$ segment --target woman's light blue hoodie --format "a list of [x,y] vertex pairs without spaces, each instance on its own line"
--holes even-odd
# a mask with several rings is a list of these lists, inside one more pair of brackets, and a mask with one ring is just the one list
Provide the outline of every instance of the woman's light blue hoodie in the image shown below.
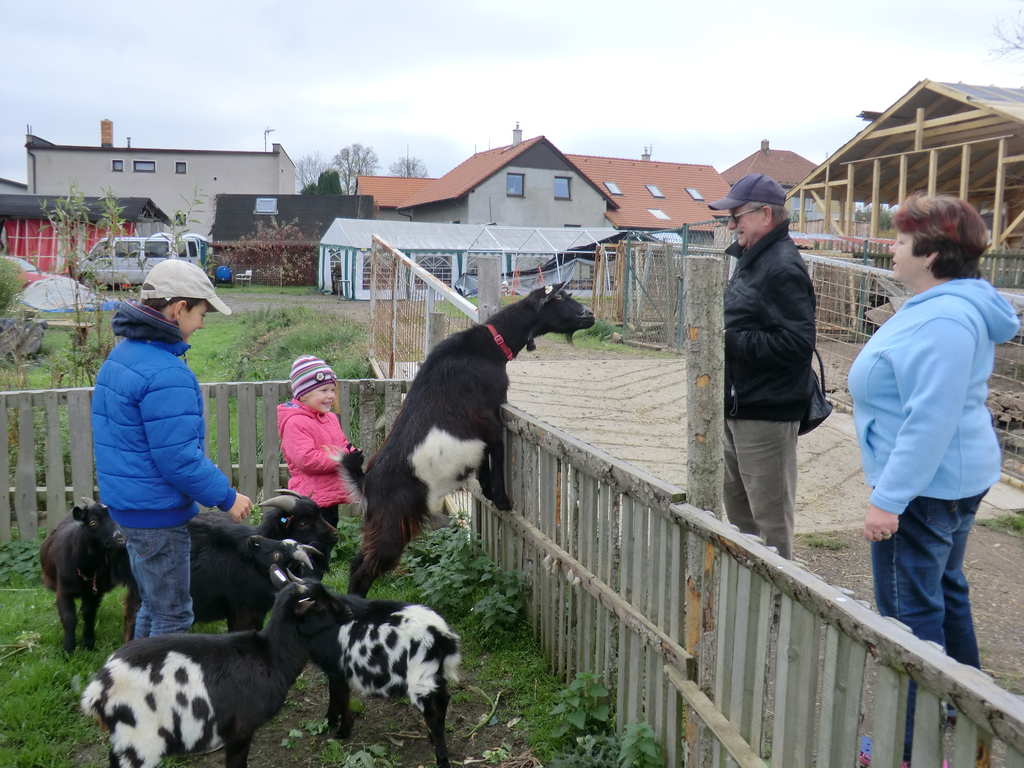
[[869,501],[884,511],[900,515],[915,496],[955,500],[981,493],[997,481],[1000,474],[1000,451],[986,403],[989,377],[993,369],[995,344],[1009,341],[1019,330],[1019,322],[1012,308],[986,280],[956,278],[912,297],[870,339],[850,368],[848,384],[854,405],[854,417],[867,483],[874,488]]

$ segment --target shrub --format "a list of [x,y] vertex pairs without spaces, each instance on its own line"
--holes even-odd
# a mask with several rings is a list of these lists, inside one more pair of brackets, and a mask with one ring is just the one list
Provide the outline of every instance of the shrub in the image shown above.
[[619,758],[620,752],[620,745],[615,735],[588,735],[577,737],[573,747],[561,753],[549,764],[549,768],[620,768]]
[[20,276],[21,271],[16,264],[4,258],[0,258],[0,316],[5,316],[12,312],[15,305],[17,295],[21,292],[22,288]]

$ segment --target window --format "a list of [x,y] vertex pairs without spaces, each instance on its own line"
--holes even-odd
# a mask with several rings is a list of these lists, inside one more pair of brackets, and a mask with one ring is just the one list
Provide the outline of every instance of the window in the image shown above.
[[256,197],[254,214],[275,215],[278,213],[276,197]]
[[686,188],[687,193],[691,196],[692,199],[699,202],[703,202],[705,199],[699,191],[695,188]]
[[115,159],[111,161],[111,168],[112,172],[124,172],[124,160],[120,159]]
[[555,177],[554,179],[554,198],[566,200],[571,199],[571,177]]
[[664,198],[665,196],[657,186],[652,184],[647,184],[646,187],[652,196],[656,198]]
[[170,244],[162,240],[152,240],[145,243],[145,257],[158,259],[167,258],[170,252]]
[[660,209],[648,209],[649,213],[655,217],[661,220],[668,220],[671,218]]
[[133,163],[133,171],[137,173],[154,173],[156,169],[156,165],[155,161],[134,160]]
[[603,183],[611,194],[616,195],[623,195],[619,187],[616,182],[610,181],[604,181]]
[[524,197],[524,184],[525,176],[521,173],[508,173],[506,181],[506,191],[508,196]]
[[184,161],[175,161],[175,174],[187,174],[187,163]]

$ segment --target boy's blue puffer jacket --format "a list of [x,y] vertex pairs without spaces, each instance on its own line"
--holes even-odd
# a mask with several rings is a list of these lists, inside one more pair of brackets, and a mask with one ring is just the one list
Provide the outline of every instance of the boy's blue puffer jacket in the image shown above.
[[225,476],[204,454],[204,426],[202,398],[196,377],[180,357],[190,348],[184,341],[172,343],[126,339],[114,348],[98,373],[92,404],[92,422],[95,459],[101,498],[119,524],[129,527],[158,528],[181,525],[198,512],[195,502],[227,510],[234,504],[236,493]]

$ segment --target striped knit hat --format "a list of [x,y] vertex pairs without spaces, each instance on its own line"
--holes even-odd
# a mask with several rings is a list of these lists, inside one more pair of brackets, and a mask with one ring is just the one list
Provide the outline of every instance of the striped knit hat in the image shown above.
[[336,382],[336,376],[333,370],[323,360],[311,355],[304,355],[296,359],[292,365],[290,375],[293,397],[297,399],[322,385]]

